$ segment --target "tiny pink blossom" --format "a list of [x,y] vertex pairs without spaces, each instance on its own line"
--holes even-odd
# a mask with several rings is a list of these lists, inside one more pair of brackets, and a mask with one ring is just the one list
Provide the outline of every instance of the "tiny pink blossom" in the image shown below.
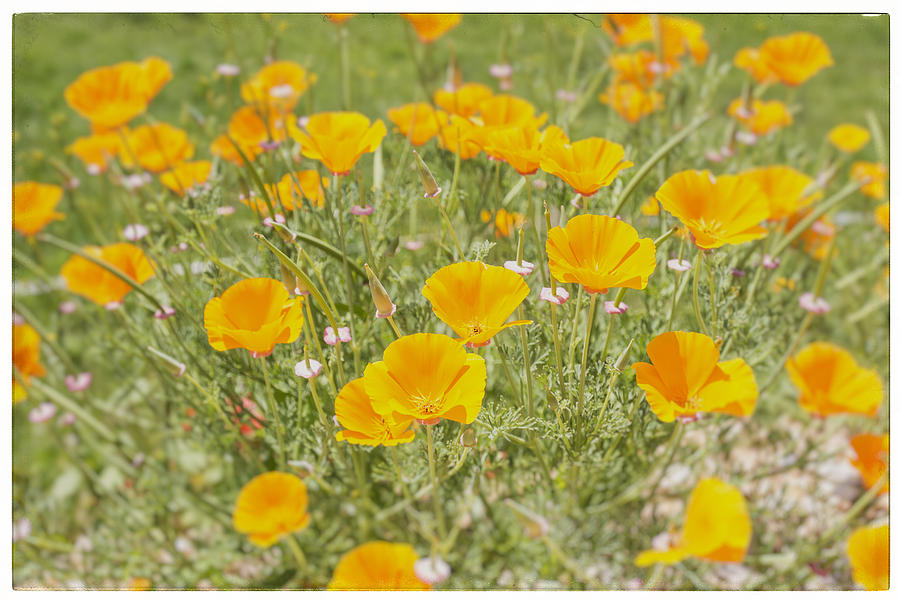
[[66,188],[72,190],[77,189],[80,185],[80,179],[74,176],[66,180],[65,185]]
[[216,72],[220,75],[226,77],[232,77],[237,76],[240,72],[240,67],[237,65],[226,63],[222,63],[216,66]]
[[122,303],[117,301],[112,301],[105,304],[104,307],[106,310],[111,311],[118,310],[122,305]]
[[342,343],[349,343],[352,339],[350,329],[349,327],[339,327],[337,331],[337,336],[335,333],[333,327],[329,326],[325,328],[323,338],[326,344],[334,346],[339,341]]
[[707,161],[715,163],[720,163],[723,161],[723,157],[718,151],[714,150],[709,150],[705,153],[705,157]]
[[26,322],[25,321],[23,317],[17,313],[13,312],[12,315],[12,321],[14,325],[22,325]]
[[350,210],[351,214],[358,216],[366,216],[371,215],[374,211],[374,206],[367,204],[364,207],[356,205],[352,206]]
[[149,232],[146,226],[137,222],[136,224],[127,224],[123,230],[123,235],[127,241],[137,241],[146,236]]
[[64,426],[71,426],[76,422],[77,418],[74,413],[68,412],[63,415],[60,420],[60,424]]
[[744,131],[740,131],[735,134],[735,139],[745,145],[750,146],[755,145],[758,140],[757,135],[752,132]]
[[236,210],[233,205],[225,205],[216,208],[217,214],[221,216],[225,216],[233,214]]
[[271,217],[266,217],[263,221],[263,225],[270,228],[274,227],[275,223],[282,224],[286,223],[285,217],[280,213],[275,215],[274,221]]
[[811,230],[819,235],[828,236],[834,235],[835,231],[834,227],[821,220],[818,220],[813,222],[813,223],[810,227]]
[[265,358],[272,354],[274,348],[268,351],[264,352],[250,351],[251,357],[255,359],[258,358]]
[[280,146],[280,142],[276,141],[263,141],[258,143],[258,146],[265,151],[271,151],[275,150]]
[[577,93],[563,89],[559,89],[556,93],[556,98],[563,101],[570,103],[574,103],[577,99]]
[[414,563],[414,573],[417,578],[424,583],[430,585],[435,585],[444,581],[450,576],[451,570],[450,566],[444,560],[439,557],[425,557],[418,560]]
[[154,317],[159,320],[164,320],[174,316],[176,312],[174,308],[167,306],[163,306],[162,308],[155,311],[154,313]]
[[420,240],[410,240],[404,243],[404,247],[408,250],[412,251],[416,251],[420,249],[424,246],[424,242]]
[[543,287],[539,295],[539,299],[545,301],[550,302],[554,304],[561,305],[565,303],[569,299],[570,295],[566,289],[558,285],[556,287],[556,295],[554,296],[550,287]]
[[604,304],[605,313],[606,312],[611,315],[616,314],[624,314],[629,308],[627,304],[621,302],[617,305],[612,301],[606,301]]
[[296,363],[294,367],[294,374],[305,379],[311,379],[319,375],[323,368],[321,363],[312,359],[308,359]]
[[813,314],[827,314],[831,309],[830,304],[823,298],[814,296],[812,292],[806,292],[799,297],[799,306],[805,310]]
[[95,163],[90,163],[85,166],[86,171],[89,175],[96,176],[102,174],[102,167]]
[[536,178],[532,180],[532,184],[535,189],[542,190],[546,189],[548,184],[545,180]]
[[575,208],[579,209],[583,208],[582,203],[581,205],[580,201],[582,197],[580,194],[576,194],[570,201],[570,205]]
[[68,390],[72,392],[80,392],[85,390],[92,384],[92,374],[89,372],[82,372],[76,375],[65,375],[64,382]]
[[505,261],[503,267],[524,276],[530,275],[536,266],[534,264],[523,260],[520,266],[516,260]]
[[274,98],[288,98],[295,92],[294,87],[286,83],[284,84],[274,86],[269,89],[269,95]]
[[768,254],[764,254],[762,261],[762,266],[767,269],[775,269],[779,267],[781,263],[780,258],[772,256]]
[[77,310],[78,306],[77,302],[71,301],[64,301],[59,305],[58,309],[61,314],[72,314]]
[[742,103],[735,112],[735,115],[741,119],[749,119],[754,116],[754,112],[744,105]]
[[29,412],[29,420],[33,423],[42,423],[51,419],[56,414],[56,406],[50,402],[45,402],[38,405]]
[[508,64],[492,64],[489,68],[490,75],[496,78],[500,79],[504,78],[508,78],[512,76],[513,70],[512,66]]
[[656,74],[661,74],[665,73],[669,70],[668,66],[664,63],[657,61],[651,61],[647,66],[649,72]]
[[731,271],[732,276],[737,277],[744,277],[747,273],[743,270],[735,268],[734,267]]
[[511,91],[513,87],[512,78],[504,78],[499,81],[499,87],[501,91]]
[[667,265],[670,269],[681,272],[690,270],[692,266],[690,262],[686,260],[674,258],[667,261]]
[[297,122],[299,127],[305,129],[309,121],[310,117],[308,116],[302,116],[298,118]]
[[734,152],[730,146],[726,145],[725,145],[720,148],[719,152],[724,158],[728,158],[734,156]]

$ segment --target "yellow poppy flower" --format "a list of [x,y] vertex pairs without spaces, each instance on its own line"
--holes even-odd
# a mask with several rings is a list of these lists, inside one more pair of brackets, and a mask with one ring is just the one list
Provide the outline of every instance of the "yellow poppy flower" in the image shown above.
[[888,172],[887,168],[884,164],[861,161],[855,163],[851,166],[850,173],[851,179],[858,182],[869,181],[859,189],[865,195],[877,199],[884,199],[886,196],[886,187],[885,182],[888,176]]
[[193,162],[183,162],[179,164],[174,168],[160,175],[160,183],[177,194],[182,197],[190,190],[196,186],[200,186],[206,182],[210,174],[212,167],[211,161],[202,160]]
[[768,231],[759,224],[770,217],[769,204],[764,194],[757,184],[746,178],[736,175],[722,175],[714,178],[709,171],[683,171],[669,177],[655,194],[662,207],[681,221],[690,231],[697,246],[704,249],[718,248],[726,244],[738,244],[765,237]]
[[129,587],[129,591],[150,591],[153,585],[150,579],[143,577],[134,577],[130,580]]
[[[879,435],[866,433],[856,435],[851,438],[850,442],[856,456],[850,462],[860,473],[865,487],[871,489],[879,480],[886,471],[889,454],[889,434]],[[879,494],[887,493],[889,489],[889,482],[886,480]]]
[[429,13],[425,14],[401,14],[413,27],[422,43],[430,43],[438,39],[460,24],[462,16],[461,14],[448,14]]
[[605,294],[609,288],[645,289],[649,276],[655,270],[655,245],[650,238],[639,238],[637,231],[629,224],[608,216],[585,214],[570,219],[564,227],[554,227],[549,231],[546,246],[551,274],[557,281],[564,283],[578,283],[590,294],[598,293]]
[[771,71],[778,79],[782,83],[789,86],[796,86],[802,84],[823,69],[835,65],[828,47],[821,37],[814,34],[805,32],[798,32],[787,35],[769,38],[759,48],[760,55]]
[[633,166],[631,161],[624,160],[624,148],[618,144],[595,136],[568,144],[561,141],[543,146],[541,153],[541,169],[562,179],[583,196],[590,196],[603,187],[611,185],[620,171]]
[[654,196],[651,195],[642,205],[640,209],[642,214],[649,216],[659,215],[660,210],[659,203]]
[[364,375],[365,389],[372,401],[372,407],[378,414],[389,415],[397,421],[410,417],[430,423],[441,418],[467,424],[472,422],[480,411],[486,384],[486,368],[484,359],[476,354],[467,354],[461,342],[440,334],[419,333],[402,337],[389,344],[383,354],[383,360],[367,365]]
[[449,114],[467,118],[475,115],[478,111],[481,102],[493,96],[493,91],[486,85],[479,83],[466,83],[451,91],[441,89],[436,91],[433,96],[434,103]]
[[558,126],[550,126],[544,132],[540,132],[534,127],[522,126],[524,127],[509,127],[493,129],[487,133],[484,139],[484,150],[490,156],[508,162],[520,175],[532,175],[540,168],[541,150],[545,145],[557,143],[565,144],[569,142],[568,138]]
[[517,126],[522,127],[527,126],[538,128],[549,118],[546,112],[536,116],[537,109],[528,101],[518,97],[506,94],[501,94],[483,100],[478,104],[478,116],[472,119],[485,130],[502,127]]
[[791,380],[800,392],[799,403],[802,408],[815,415],[823,417],[836,414],[856,414],[875,416],[883,400],[883,390],[881,381],[875,371],[860,367],[849,352],[833,344],[825,342],[814,342],[786,361],[786,369]]
[[132,119],[145,111],[149,103],[172,77],[171,69],[169,63],[157,57],[151,57],[140,63],[128,61],[109,66],[99,67],[85,72],[64,90],[64,96],[67,103],[80,115],[91,122],[92,126],[105,130],[116,128],[126,124]]
[[748,72],[753,78],[757,82],[761,84],[773,83],[779,80],[770,67],[758,48],[744,47],[739,50],[735,55],[733,61],[735,66]]
[[441,125],[438,141],[440,147],[460,155],[460,159],[465,160],[477,156],[481,151],[481,128],[467,119],[457,115],[449,115],[441,110],[436,112]]
[[863,148],[868,142],[871,136],[867,129],[851,123],[843,123],[831,129],[828,134],[828,139],[831,144],[839,150],[848,154],[857,152]]
[[430,590],[431,586],[422,582],[414,574],[414,564],[419,558],[412,546],[408,544],[374,541],[365,543],[344,554],[339,561],[328,585],[328,590],[337,591],[402,590]]
[[631,365],[636,373],[637,385],[646,392],[647,401],[652,411],[661,421],[670,422],[677,417],[689,417],[701,412],[714,412],[746,417],[753,413],[758,395],[758,390],[752,370],[742,358],[719,362],[719,351],[711,337],[699,333],[676,331],[660,334],[648,343],[647,350],[651,363],[638,362]]
[[194,148],[189,139],[186,131],[166,123],[158,123],[150,125],[144,125],[136,128],[129,133],[123,145],[121,156],[123,166],[133,168],[137,165],[150,172],[157,173],[171,169],[180,163],[193,157]]
[[388,110],[388,118],[396,125],[399,132],[415,146],[421,146],[438,134],[440,127],[440,122],[434,109],[430,104],[422,102],[408,104]]
[[779,220],[787,217],[799,210],[821,199],[823,195],[822,190],[807,192],[814,184],[814,179],[788,166],[777,165],[766,167],[756,167],[740,174],[756,183],[768,201],[770,211],[769,220]]
[[370,124],[370,120],[359,112],[326,112],[311,116],[306,125],[306,130],[298,132],[294,138],[301,144],[303,156],[321,161],[333,175],[347,175],[363,154],[374,152],[380,145],[386,134],[386,128],[380,119]]
[[252,543],[263,548],[270,547],[282,537],[305,528],[309,521],[307,488],[303,481],[293,474],[271,471],[256,476],[243,486],[237,498],[233,516],[233,525],[238,532],[246,534]]
[[490,222],[493,218],[494,232],[495,237],[499,239],[511,236],[516,228],[520,228],[526,223],[526,217],[522,213],[510,212],[505,209],[501,208],[493,215],[486,210],[482,210],[481,215],[482,222]]
[[256,106],[264,113],[270,109],[279,114],[287,113],[293,110],[299,99],[308,88],[316,82],[317,78],[315,74],[309,73],[300,65],[292,61],[282,60],[265,65],[244,83],[241,87],[241,97],[244,102]]
[[880,591],[889,589],[889,525],[885,525],[877,527],[861,527],[853,531],[848,539],[847,552],[852,569],[852,576],[855,581],[869,591]]
[[56,220],[65,220],[65,215],[56,211],[57,206],[63,195],[63,189],[57,185],[37,183],[33,181],[19,182],[13,186],[13,227],[23,235],[30,236],[39,232],[48,224]]
[[220,352],[235,348],[244,348],[257,357],[264,357],[272,352],[276,344],[290,344],[299,337],[303,321],[302,297],[290,298],[289,293],[282,282],[271,278],[252,278],[239,281],[224,291],[221,296],[212,298],[206,305],[204,312],[204,322],[210,345]]
[[450,327],[470,346],[482,346],[488,344],[493,336],[505,328],[531,323],[528,321],[504,322],[528,295],[529,289],[522,276],[502,267],[487,265],[480,262],[462,262],[443,267],[426,280],[422,293],[431,303],[436,316]]
[[684,527],[677,542],[666,551],[651,550],[640,553],[634,563],[642,567],[657,563],[672,564],[691,556],[707,561],[724,562],[742,562],[752,537],[752,525],[744,497],[737,488],[716,478],[708,478],[700,481],[695,487],[688,501]]
[[646,90],[631,82],[616,82],[597,98],[603,103],[608,105],[621,117],[630,123],[637,123],[643,117],[664,109],[664,96],[656,90]]
[[881,204],[875,208],[874,213],[876,223],[883,228],[886,232],[890,232],[889,202]]
[[[645,49],[634,53],[616,53],[609,56],[608,63],[615,74],[615,83],[630,83],[641,88],[646,89],[653,85],[659,74],[660,68],[659,60],[655,54]],[[665,69],[667,75],[672,75],[669,70]]]
[[235,147],[235,143],[245,157],[252,162],[256,157],[263,152],[262,148],[257,144],[250,144],[242,143],[236,140],[232,143],[227,134],[222,134],[213,140],[209,147],[210,153],[238,166],[243,166],[244,161],[240,154]]
[[[708,43],[703,39],[704,29],[698,22],[686,18],[667,16],[659,16],[659,40],[665,62],[677,65],[677,59],[688,52],[699,65],[705,62],[709,49]],[[602,27],[610,36],[616,45],[622,47],[644,42],[656,43],[655,28],[649,14],[608,14],[602,23]]]
[[[288,211],[292,211],[298,208],[303,209],[303,200],[304,196],[313,206],[318,207],[324,206],[325,200],[325,190],[330,184],[328,178],[320,176],[317,170],[312,169],[286,174],[275,184],[265,184],[266,189],[276,211],[282,206]],[[269,206],[263,198],[255,196],[251,198],[241,198],[242,202],[260,215],[269,216]],[[281,205],[277,204],[280,199]]]
[[65,149],[66,153],[74,155],[83,162],[88,172],[95,175],[106,171],[109,162],[120,155],[122,147],[122,137],[116,132],[109,132],[105,133],[95,133],[89,136],[79,137]]
[[[40,337],[34,328],[27,324],[13,324],[13,364],[18,370],[27,386],[31,376],[41,377],[46,374],[44,367],[39,363],[40,355]],[[27,390],[13,377],[13,393],[12,400],[14,404],[27,398]]]
[[[60,274],[66,282],[67,289],[100,305],[122,302],[125,296],[132,291],[132,287],[105,269],[78,255],[73,255],[62,266]],[[117,243],[102,247],[87,246],[83,248],[85,252],[114,266],[140,284],[154,277],[154,266],[139,247],[126,243]]]
[[346,384],[335,399],[335,414],[340,425],[345,428],[336,434],[337,441],[346,441],[352,444],[375,446],[381,445],[391,446],[412,441],[415,435],[414,431],[409,428],[413,420],[410,416],[395,422],[390,416],[381,416],[372,409],[372,402],[366,391],[363,378],[357,378]]
[[776,100],[768,101],[753,99],[749,106],[746,106],[742,98],[736,98],[728,105],[727,114],[733,117],[752,132],[757,135],[766,135],[791,124],[793,120],[786,104]]

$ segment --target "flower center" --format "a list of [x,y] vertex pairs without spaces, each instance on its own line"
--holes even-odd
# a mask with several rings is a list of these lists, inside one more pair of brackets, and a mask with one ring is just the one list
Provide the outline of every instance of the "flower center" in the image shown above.
[[697,227],[702,233],[710,236],[711,237],[718,237],[723,228],[723,224],[714,219],[709,221],[702,217],[697,223]]
[[418,396],[416,397],[412,397],[412,401],[418,411],[426,415],[432,415],[437,414],[441,411],[443,403],[443,397],[436,398],[432,398],[429,396]]

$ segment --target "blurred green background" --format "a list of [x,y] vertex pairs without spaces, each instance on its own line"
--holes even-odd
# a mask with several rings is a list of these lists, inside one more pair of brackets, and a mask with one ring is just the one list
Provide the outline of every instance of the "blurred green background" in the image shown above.
[[[234,105],[215,110],[227,91],[224,81],[215,77],[214,67],[223,61],[240,65],[244,77],[259,69],[267,55],[298,61],[316,73],[319,79],[308,99],[313,105],[298,107],[298,112],[339,108],[337,28],[319,14],[22,14],[14,16],[13,81],[16,180],[54,176],[40,153],[62,154],[64,146],[88,131],[88,125],[64,104],[63,89],[82,72],[92,67],[157,55],[171,62],[175,76],[150,106],[153,117],[188,126],[200,116],[215,115],[221,125]],[[886,132],[888,120],[889,16],[833,15],[728,15],[689,15],[706,26],[706,37],[719,63],[729,63],[739,47],[760,44],[766,37],[804,30],[823,36],[836,62],[797,90],[796,100],[804,107],[793,128],[815,145],[836,122],[851,121],[865,125],[865,111],[874,110]],[[516,70],[513,91],[546,110],[554,101],[556,89],[562,87],[579,30],[587,31],[579,77],[587,77],[602,65],[609,40],[600,27],[603,15],[466,15],[461,25],[427,49],[426,58],[435,70],[435,80],[443,82],[443,71],[451,52],[455,53],[465,80],[494,83],[488,72],[489,64],[508,59]],[[382,119],[389,107],[422,98],[409,52],[410,28],[401,17],[389,14],[359,14],[346,23],[350,37],[353,108]],[[574,136],[602,135],[609,108],[592,99],[574,128]],[[714,104],[723,108],[748,78],[743,71],[731,69]],[[788,91],[777,85],[765,95],[770,98],[785,98]],[[874,160],[872,144],[859,157]],[[197,154],[208,157],[207,148],[200,147]]]

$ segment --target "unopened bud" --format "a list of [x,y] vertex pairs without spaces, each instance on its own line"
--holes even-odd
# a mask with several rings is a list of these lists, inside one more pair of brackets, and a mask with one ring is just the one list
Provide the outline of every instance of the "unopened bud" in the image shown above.
[[183,363],[178,361],[174,358],[150,346],[147,346],[147,350],[156,357],[161,364],[175,377],[179,377],[184,374],[187,366]]
[[425,191],[424,198],[436,198],[442,191],[426,164],[419,155],[417,151],[413,150],[416,162],[417,170]]
[[296,295],[300,295],[296,291],[297,285],[296,278],[292,271],[283,264],[279,263],[281,272],[281,280],[288,292]]
[[613,367],[616,371],[621,372],[626,368],[629,355],[632,347],[634,343],[634,338],[632,338],[629,343],[614,364]]
[[477,443],[477,438],[474,428],[467,428],[460,437],[460,442],[464,447],[469,448],[474,447]]
[[276,218],[271,225],[282,238],[286,244],[292,244],[296,238],[297,234],[287,227],[281,222]]
[[376,309],[376,316],[380,318],[386,318],[392,316],[396,310],[396,305],[392,303],[391,299],[378,278],[366,263],[364,266],[369,280],[369,286]]
[[526,535],[531,539],[538,539],[548,534],[550,529],[550,525],[547,519],[510,499],[506,499],[504,502],[513,512],[523,527]]
[[288,464],[296,473],[299,477],[304,478],[309,477],[314,471],[314,466],[310,462],[302,460],[289,460]]

